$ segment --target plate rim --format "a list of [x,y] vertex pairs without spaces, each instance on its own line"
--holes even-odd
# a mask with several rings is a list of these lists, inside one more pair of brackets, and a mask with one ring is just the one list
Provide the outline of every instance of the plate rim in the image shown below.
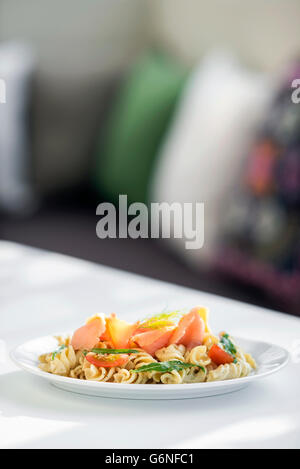
[[[205,390],[223,387],[227,387],[234,384],[247,384],[269,376],[278,372],[286,366],[290,359],[290,352],[285,348],[273,343],[246,338],[238,336],[234,336],[237,341],[246,341],[266,346],[270,348],[274,347],[283,353],[283,361],[275,368],[241,378],[228,380],[198,383],[169,384],[165,386],[155,386],[152,384],[140,384],[137,386],[127,383],[118,383],[100,382],[89,380],[84,380],[47,373],[40,369],[36,366],[28,365],[17,359],[16,354],[18,350],[30,343],[39,340],[45,340],[53,337],[54,335],[50,335],[38,337],[27,341],[14,347],[9,353],[9,357],[16,366],[22,370],[51,382],[63,383],[73,385],[75,384],[83,390],[84,387],[96,389],[111,389],[117,390],[116,385],[122,385],[123,390],[140,391],[151,391],[156,393],[161,392],[164,388],[163,392],[181,390],[191,390],[200,389]],[[59,335],[64,335],[67,333],[62,333]]]

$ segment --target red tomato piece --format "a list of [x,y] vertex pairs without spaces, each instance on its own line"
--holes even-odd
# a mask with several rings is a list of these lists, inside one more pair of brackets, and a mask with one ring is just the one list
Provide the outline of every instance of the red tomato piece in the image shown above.
[[233,362],[234,361],[234,357],[225,351],[220,347],[218,345],[214,344],[211,348],[208,353],[209,358],[216,364],[218,365],[229,364]]
[[126,354],[114,355],[108,356],[104,356],[100,358],[97,358],[100,356],[87,354],[86,357],[87,361],[88,361],[92,364],[97,367],[120,367],[125,365],[128,361],[128,355]]

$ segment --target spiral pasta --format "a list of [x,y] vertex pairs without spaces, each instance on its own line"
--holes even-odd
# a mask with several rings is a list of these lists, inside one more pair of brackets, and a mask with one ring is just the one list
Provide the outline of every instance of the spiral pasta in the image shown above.
[[83,369],[84,375],[86,380],[102,382],[108,382],[112,381],[114,376],[119,370],[119,368],[115,367],[97,367],[85,360],[83,365]]
[[201,383],[205,381],[206,379],[207,374],[207,370],[206,368],[202,369],[197,367],[192,367],[188,369],[187,368],[183,381],[185,383]]
[[211,333],[205,333],[203,343],[207,348],[209,350],[214,344],[218,344],[220,340],[219,337],[216,336]]
[[138,351],[139,352],[135,353],[129,355],[129,359],[125,367],[128,370],[135,369],[140,367],[157,361],[149,354],[143,350],[141,349],[137,349]]
[[149,380],[149,376],[147,372],[134,373],[124,368],[117,371],[114,375],[114,382],[118,383],[137,384],[144,384],[148,382]]
[[248,363],[252,369],[256,369],[257,366],[256,363],[255,359],[253,358],[251,354],[247,353],[244,352],[235,342],[232,338],[231,336],[230,339],[235,346],[237,352],[236,353],[236,358],[240,361],[242,361]]
[[[125,369],[131,371],[129,370],[137,369],[148,364],[158,362],[149,354],[141,349],[137,349],[139,352],[129,355],[129,359],[126,365],[125,364]],[[150,371],[146,373],[142,372],[136,373],[130,373],[130,377],[125,373],[122,378],[127,380],[122,382],[141,384],[145,384],[148,381],[152,381],[152,377],[155,373],[154,371]],[[140,376],[140,378],[135,377],[135,375]],[[121,377],[116,378],[120,379]]]
[[207,354],[207,347],[205,346],[197,346],[186,352],[184,357],[185,361],[185,362],[194,364],[200,366],[204,367],[208,366],[211,362],[211,360]]
[[51,353],[43,355],[39,357],[41,364],[40,362],[39,368],[46,372],[58,375],[65,376],[69,376],[71,370],[78,366],[82,357],[82,351],[75,352],[72,346],[70,345],[59,352],[55,354],[55,356]]
[[165,373],[162,373],[160,376],[160,382],[163,384],[182,384],[184,381],[186,374],[186,370],[182,370],[178,371],[177,370],[173,370],[173,371]]
[[78,365],[78,366],[71,370],[70,371],[70,375],[69,375],[71,378],[80,379],[82,380],[85,379],[85,374],[82,365]]
[[235,363],[226,364],[218,366],[215,370],[209,371],[207,378],[207,382],[226,380],[239,378],[247,376],[251,373],[251,366],[246,362],[240,360]]
[[186,349],[187,348],[183,345],[178,345],[172,344],[167,347],[158,350],[155,354],[159,361],[163,361],[176,360],[185,361],[185,357],[184,356]]

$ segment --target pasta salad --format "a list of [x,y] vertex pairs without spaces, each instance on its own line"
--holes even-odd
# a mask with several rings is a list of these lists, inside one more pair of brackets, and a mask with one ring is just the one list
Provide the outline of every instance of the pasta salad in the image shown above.
[[247,376],[256,368],[255,359],[249,354],[244,352],[227,333],[223,332],[218,335],[214,335],[208,323],[208,310],[204,307],[196,307],[185,314],[179,311],[165,312],[135,323],[130,324],[113,314],[107,317],[103,315],[96,315],[88,319],[85,324],[74,332],[72,336],[56,337],[59,346],[55,351],[39,356],[39,368],[46,372],[76,379],[106,382],[136,384],[167,384],[200,383],[240,378]]

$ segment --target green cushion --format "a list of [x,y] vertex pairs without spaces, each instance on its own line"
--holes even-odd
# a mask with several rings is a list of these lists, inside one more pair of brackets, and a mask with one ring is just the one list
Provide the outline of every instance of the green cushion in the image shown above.
[[117,98],[104,135],[104,140],[97,153],[96,184],[100,192],[110,200],[117,202],[119,194],[128,194],[128,202],[147,202],[147,190],[155,157],[170,122],[178,98],[185,82],[186,72],[180,66],[164,56],[151,54],[141,60],[134,66],[122,87]]

